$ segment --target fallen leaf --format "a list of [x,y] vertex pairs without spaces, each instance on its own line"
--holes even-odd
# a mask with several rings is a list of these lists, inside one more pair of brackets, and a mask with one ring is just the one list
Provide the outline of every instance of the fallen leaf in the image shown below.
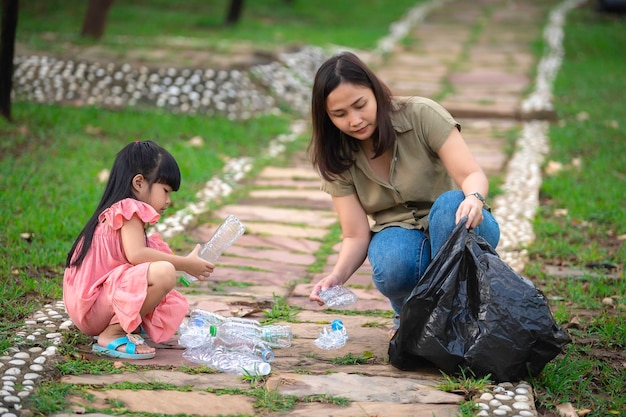
[[107,181],[109,177],[110,173],[111,172],[107,169],[104,169],[100,171],[97,176],[100,183],[103,183]]
[[563,168],[563,164],[559,162],[555,161],[549,161],[546,166],[545,169],[545,173],[548,175],[554,175],[561,171]]
[[583,327],[582,326],[578,318],[579,317],[574,317],[567,323],[562,326],[567,329],[573,328],[576,329],[580,329]]
[[568,215],[568,210],[566,209],[560,208],[562,209],[556,209],[554,210],[554,214],[555,216],[564,217]]
[[203,138],[199,136],[194,136],[189,140],[189,144],[190,146],[198,148],[203,146],[204,142]]
[[579,417],[575,409],[574,408],[571,403],[563,403],[556,406],[557,410],[561,416],[566,417]]
[[610,297],[606,297],[602,299],[602,304],[608,306],[614,306],[614,300]]
[[89,125],[86,125],[84,131],[88,134],[96,136],[101,134],[102,130],[101,127],[97,127],[92,125],[87,124]]
[[584,112],[580,112],[576,115],[576,119],[579,121],[584,121],[589,119],[589,115],[588,113],[583,111]]

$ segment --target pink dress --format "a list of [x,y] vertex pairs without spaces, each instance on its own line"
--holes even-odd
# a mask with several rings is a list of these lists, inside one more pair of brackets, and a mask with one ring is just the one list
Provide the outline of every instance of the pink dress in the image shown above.
[[[166,295],[152,312],[142,319],[139,313],[147,294],[147,273],[150,263],[134,265],[127,260],[121,242],[121,230],[124,220],[129,220],[136,214],[143,222],[153,224],[157,222],[160,216],[150,205],[134,199],[128,198],[115,203],[101,214],[94,235],[91,247],[80,266],[66,268],[64,275],[63,290],[64,302],[69,316],[77,327],[85,334],[93,336],[98,335],[109,325],[119,323],[126,333],[130,333],[142,325],[148,335],[157,343],[170,339],[175,333],[187,313],[189,306],[184,296],[174,289]],[[158,233],[147,237],[147,243],[149,247],[171,254],[171,250]]]

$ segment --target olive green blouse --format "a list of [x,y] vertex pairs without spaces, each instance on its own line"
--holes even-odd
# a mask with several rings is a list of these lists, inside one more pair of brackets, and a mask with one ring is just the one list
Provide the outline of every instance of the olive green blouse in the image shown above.
[[442,106],[432,100],[421,97],[395,97],[394,101],[399,109],[390,115],[396,135],[396,140],[393,150],[389,175],[390,181],[384,180],[372,170],[363,151],[359,149],[354,155],[355,161],[352,167],[332,182],[322,180],[321,189],[333,196],[347,196],[356,193],[364,209],[374,222],[371,230],[376,232],[390,226],[398,226],[410,229],[428,230],[427,217],[431,207],[436,198],[446,191],[458,188],[448,173],[437,153],[454,127],[460,130],[460,126]]

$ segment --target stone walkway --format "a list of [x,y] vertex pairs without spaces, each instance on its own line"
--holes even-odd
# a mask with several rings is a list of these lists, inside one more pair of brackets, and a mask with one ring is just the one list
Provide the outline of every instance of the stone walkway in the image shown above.
[[[392,320],[376,312],[390,312],[390,305],[371,283],[371,269],[367,261],[347,284],[360,297],[353,314],[329,314],[326,309],[310,302],[308,296],[314,283],[332,269],[339,245],[328,257],[322,273],[314,274],[307,271],[316,260],[316,253],[336,221],[330,198],[319,190],[319,181],[302,152],[295,154],[287,167],[268,167],[244,184],[249,191],[244,197],[214,212],[212,217],[220,219],[234,213],[247,227],[247,232],[219,260],[211,281],[180,288],[189,300],[191,307],[213,311],[225,316],[242,316],[261,319],[277,297],[285,297],[289,306],[299,308],[296,323],[289,323],[295,336],[292,347],[276,350],[271,375],[261,384],[267,391],[302,398],[315,395],[347,398],[350,405],[335,405],[322,401],[298,402],[293,409],[282,412],[254,409],[255,398],[239,393],[254,388],[240,377],[224,374],[188,373],[181,367],[197,367],[182,357],[183,349],[175,339],[159,345],[156,359],[132,362],[137,368],[126,368],[122,374],[65,376],[60,381],[82,386],[89,395],[71,396],[72,412],[84,414],[85,409],[107,409],[119,403],[126,412],[213,416],[221,415],[308,416],[457,416],[462,396],[441,391],[435,387],[443,378],[436,368],[413,372],[399,371],[387,363],[388,329]],[[507,139],[515,129],[522,129],[522,119],[533,116],[521,113],[522,101],[530,86],[535,63],[530,49],[532,40],[541,35],[541,23],[555,1],[453,0],[430,11],[423,21],[409,32],[409,37],[384,57],[366,53],[361,54],[397,94],[435,97],[462,123],[463,134],[488,176],[505,175]],[[322,327],[336,318],[342,318],[350,337],[346,347],[333,351],[320,350],[313,343]],[[131,390],[98,388],[117,382],[163,383],[186,388],[182,390]],[[207,241],[217,224],[204,224],[190,232],[194,240]],[[367,364],[336,365],[332,360],[348,354],[367,357]],[[529,411],[502,414],[528,416],[536,415],[531,394]],[[94,359],[89,347],[85,347],[84,360]],[[494,398],[487,393],[482,401],[486,404]],[[217,389],[231,394],[217,395]],[[50,306],[48,310],[59,310],[59,306]]]

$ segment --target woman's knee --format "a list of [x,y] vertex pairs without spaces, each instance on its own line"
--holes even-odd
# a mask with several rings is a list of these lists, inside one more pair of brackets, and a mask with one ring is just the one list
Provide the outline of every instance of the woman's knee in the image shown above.
[[159,261],[155,262],[152,262],[148,270],[148,285],[157,286],[168,291],[175,287],[177,280],[177,273],[175,267],[170,262],[164,261]]
[[434,202],[429,213],[429,223],[432,223],[435,218],[439,219],[444,218],[449,219],[453,222],[455,221],[456,213],[459,206],[465,197],[461,190],[452,190],[443,193]]

